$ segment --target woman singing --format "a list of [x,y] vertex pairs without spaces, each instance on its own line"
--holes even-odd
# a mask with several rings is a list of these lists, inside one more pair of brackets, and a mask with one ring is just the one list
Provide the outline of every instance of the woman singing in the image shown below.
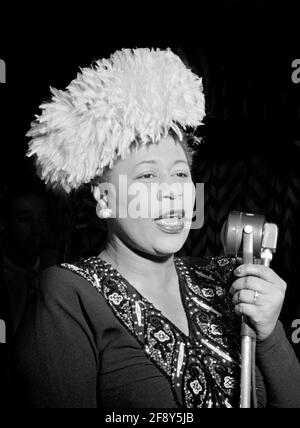
[[171,50],[125,49],[82,70],[65,91],[52,90],[53,96],[50,102],[42,105],[42,113],[32,125],[29,156],[34,156],[39,176],[51,187],[68,193],[84,184],[89,184],[97,205],[97,216],[107,223],[108,237],[105,247],[99,254],[72,264],[64,263],[44,270],[38,292],[32,300],[17,335],[14,350],[14,368],[18,386],[28,407],[67,408],[177,408],[239,407],[240,393],[240,315],[248,317],[257,334],[257,394],[259,407],[300,407],[300,367],[278,319],[284,299],[286,284],[273,270],[261,265],[239,265],[235,259],[222,257],[199,260],[196,264],[176,256],[186,241],[193,219],[195,189],[191,176],[192,152],[188,132],[201,125],[205,113],[202,82]]

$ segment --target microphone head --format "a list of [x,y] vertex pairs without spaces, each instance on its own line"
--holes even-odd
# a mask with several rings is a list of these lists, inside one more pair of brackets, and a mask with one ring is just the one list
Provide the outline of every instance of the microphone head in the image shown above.
[[265,223],[264,225],[263,236],[262,245],[262,249],[269,249],[274,253],[275,253],[277,245],[278,235],[278,227],[276,224],[272,223]]
[[261,252],[261,248],[263,236],[263,229],[265,222],[265,217],[261,215],[234,211],[229,213],[228,220],[224,224],[222,228],[221,237],[222,242],[224,250],[226,255],[236,257],[242,256],[243,248],[242,244],[244,227],[251,226],[253,230],[253,253],[254,257],[260,257]]

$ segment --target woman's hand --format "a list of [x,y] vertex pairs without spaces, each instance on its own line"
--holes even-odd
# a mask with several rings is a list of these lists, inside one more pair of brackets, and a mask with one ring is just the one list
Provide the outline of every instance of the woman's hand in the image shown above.
[[281,311],[285,295],[286,287],[286,283],[270,268],[263,265],[253,264],[243,264],[237,268],[234,272],[238,279],[234,281],[229,291],[233,296],[233,302],[235,306],[235,312],[239,315],[245,315],[250,319],[251,323],[257,334],[257,339],[261,341],[265,340],[273,331]]

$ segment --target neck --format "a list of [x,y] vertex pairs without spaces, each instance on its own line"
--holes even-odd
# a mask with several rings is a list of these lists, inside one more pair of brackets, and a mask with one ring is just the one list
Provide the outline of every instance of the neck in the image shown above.
[[109,263],[119,271],[132,285],[141,284],[147,288],[150,283],[152,290],[156,288],[162,291],[162,289],[167,290],[169,285],[172,284],[177,277],[176,269],[174,263],[174,258],[173,254],[169,256],[163,257],[152,256],[132,249],[127,246],[120,240],[116,237],[111,237],[103,251],[98,255],[103,259]]

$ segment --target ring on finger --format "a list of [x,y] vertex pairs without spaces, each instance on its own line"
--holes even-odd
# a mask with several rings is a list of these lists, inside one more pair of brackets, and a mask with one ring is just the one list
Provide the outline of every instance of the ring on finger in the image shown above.
[[259,293],[256,289],[253,295],[253,304],[256,304],[258,298],[260,294]]

